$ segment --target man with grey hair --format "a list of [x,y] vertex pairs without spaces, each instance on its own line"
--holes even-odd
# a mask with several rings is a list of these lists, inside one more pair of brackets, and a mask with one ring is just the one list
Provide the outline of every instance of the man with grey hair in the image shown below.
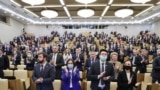
[[141,49],[140,53],[136,58],[135,62],[136,66],[136,72],[145,73],[146,73],[146,67],[148,63],[148,61],[147,50],[145,49]]
[[98,60],[96,57],[97,56],[97,52],[93,51],[90,51],[89,55],[89,59],[88,57],[85,64],[85,69],[87,70],[87,74],[88,73],[92,64]]
[[157,57],[158,56],[160,56],[159,52],[160,54],[160,49],[157,49],[156,53],[153,54],[153,59]]

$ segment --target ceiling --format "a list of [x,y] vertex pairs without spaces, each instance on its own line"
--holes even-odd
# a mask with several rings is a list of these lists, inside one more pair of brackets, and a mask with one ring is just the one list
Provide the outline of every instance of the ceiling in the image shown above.
[[[79,3],[74,0],[46,0],[45,4],[33,6],[25,3],[20,0],[0,0],[0,4],[4,7],[8,8],[13,11],[25,17],[27,23],[30,22],[30,23],[41,24],[51,24],[58,23],[63,24],[67,22],[71,23],[72,24],[82,22],[87,24],[103,23],[110,24],[110,22],[117,24],[119,23],[126,24],[130,22],[130,24],[133,24],[143,23],[147,21],[153,22],[154,21],[158,20],[160,17],[160,0],[151,0],[151,1],[144,4],[140,4],[134,3],[129,0],[98,0],[95,2],[87,5]],[[129,8],[134,10],[134,14],[126,18],[121,18],[117,17],[114,15],[115,11],[123,8]],[[94,10],[95,11],[95,15],[91,17],[87,18],[83,18],[77,15],[77,11],[83,8],[89,8]],[[54,10],[58,12],[58,17],[50,19],[44,17],[40,14],[42,10],[47,10],[45,9]],[[63,3],[61,1],[64,1],[65,6]],[[67,8],[67,10],[63,9],[66,8]],[[158,15],[153,15],[156,14]]]

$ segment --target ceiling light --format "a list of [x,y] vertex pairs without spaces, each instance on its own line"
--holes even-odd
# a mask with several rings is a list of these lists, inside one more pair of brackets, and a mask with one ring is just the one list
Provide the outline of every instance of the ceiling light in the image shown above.
[[74,0],[77,2],[85,4],[92,3],[98,0]]
[[131,2],[136,3],[143,3],[143,4],[152,0],[130,0]]
[[58,16],[58,13],[56,11],[52,10],[43,10],[42,12],[41,10],[41,15],[48,18],[54,18]]
[[78,9],[77,15],[79,15],[81,17],[87,18],[93,16],[95,14],[94,10],[90,9],[80,9],[79,11]]
[[46,2],[44,1],[46,0],[20,0],[23,2],[29,4],[33,6],[34,5],[40,5]]
[[115,16],[123,18],[127,17],[133,14],[134,11],[131,9],[120,9],[115,12]]

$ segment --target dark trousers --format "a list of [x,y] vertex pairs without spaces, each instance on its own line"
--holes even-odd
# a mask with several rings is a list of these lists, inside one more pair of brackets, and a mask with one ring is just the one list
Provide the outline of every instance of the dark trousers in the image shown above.
[[160,79],[158,79],[152,78],[152,83],[155,83],[157,80],[159,84],[160,83]]

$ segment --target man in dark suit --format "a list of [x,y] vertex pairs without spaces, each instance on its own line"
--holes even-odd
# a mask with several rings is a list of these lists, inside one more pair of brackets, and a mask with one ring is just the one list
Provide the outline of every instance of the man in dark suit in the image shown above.
[[72,55],[72,57],[77,67],[81,72],[82,70],[82,65],[84,62],[84,57],[82,53],[81,55],[81,51],[80,48],[76,48],[76,53]]
[[99,61],[92,64],[91,67],[90,71],[89,72],[88,77],[91,81],[91,90],[110,90],[110,81],[114,79],[114,69],[112,64],[106,61],[107,59],[107,51],[105,49],[101,49],[99,55],[100,59]]
[[61,76],[62,68],[61,68],[64,64],[63,56],[58,53],[58,46],[53,46],[52,48],[52,52],[54,52],[50,54],[48,58],[48,62],[49,62],[53,65],[55,66],[56,72],[56,77],[54,78],[59,79],[61,79]]
[[138,72],[142,73],[145,73],[146,71],[146,66],[148,63],[148,58],[146,54],[147,51],[144,49],[143,48],[140,52],[140,55],[137,56],[135,61],[136,67],[136,72],[140,71]]
[[[98,54],[94,51],[92,51],[88,54],[90,55],[89,59],[88,57],[85,64],[85,68],[87,71],[87,76],[88,76],[88,73],[90,69],[92,64],[98,61],[97,57],[96,59],[96,54]],[[87,81],[88,80],[90,79],[87,77]]]
[[94,51],[92,51],[88,54],[90,54],[90,57],[86,60],[85,67],[86,71],[87,69],[87,73],[88,73],[91,67],[91,66],[93,63],[98,61],[96,57],[96,52]]
[[158,50],[157,51],[157,57],[155,57],[152,64],[153,65],[152,74],[151,72],[152,79],[152,83],[158,83],[156,82],[160,83],[160,49]]
[[0,49],[0,65],[1,63],[0,68],[3,69],[9,69],[9,64],[10,66],[9,61],[9,60],[6,54],[5,56],[2,49]]
[[19,51],[18,52],[17,47],[14,47],[13,53],[12,56],[12,60],[14,65],[19,65],[21,61],[21,55]]
[[53,66],[47,62],[47,54],[46,54],[42,52],[38,54],[38,62],[40,62],[36,65],[35,65],[33,74],[32,79],[35,81],[36,85],[36,90],[54,90],[52,82],[54,81],[55,75],[55,70],[54,66]]

